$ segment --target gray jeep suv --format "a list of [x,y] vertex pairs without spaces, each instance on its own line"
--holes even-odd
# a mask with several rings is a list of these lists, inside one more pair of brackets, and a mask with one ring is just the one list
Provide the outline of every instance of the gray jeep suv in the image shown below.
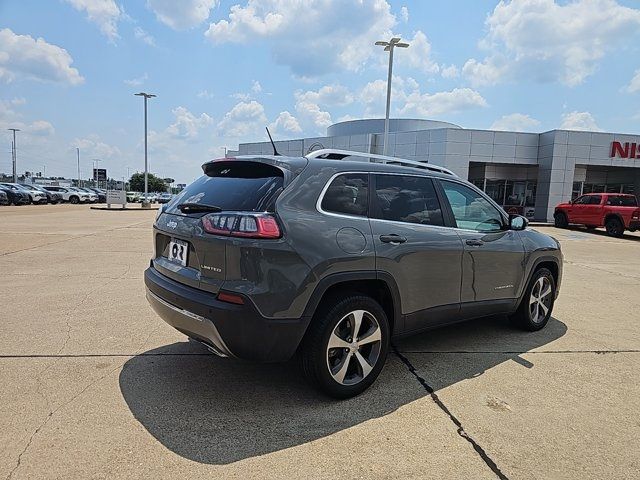
[[148,301],[164,321],[219,355],[259,361],[285,361],[297,354],[310,381],[327,394],[341,399],[357,395],[373,383],[383,367],[393,338],[460,321],[498,314],[510,315],[519,326],[530,331],[542,329],[550,318],[562,277],[562,255],[557,240],[528,228],[526,218],[509,215],[481,191],[444,168],[387,157],[335,150],[320,150],[305,157],[245,156],[211,161],[203,165],[204,174],[160,210],[154,225],[155,253],[145,276]]

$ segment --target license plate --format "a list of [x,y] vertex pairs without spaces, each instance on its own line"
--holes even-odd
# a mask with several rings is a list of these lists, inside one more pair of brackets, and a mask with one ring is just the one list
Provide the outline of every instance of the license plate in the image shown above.
[[188,243],[184,241],[176,239],[172,239],[169,244],[168,258],[172,261],[183,266],[187,266],[188,254]]

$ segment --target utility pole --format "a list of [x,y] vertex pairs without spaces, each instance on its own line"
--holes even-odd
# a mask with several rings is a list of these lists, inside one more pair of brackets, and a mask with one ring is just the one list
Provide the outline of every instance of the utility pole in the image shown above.
[[81,187],[80,182],[80,158],[79,147],[76,148],[77,152],[77,178],[78,180],[77,187]]
[[147,102],[149,98],[157,97],[156,95],[143,92],[141,92],[133,95],[140,96],[144,97],[144,150],[145,164],[144,187],[144,198],[142,204],[143,208],[150,208],[150,203],[148,199],[148,160],[147,137]]
[[13,183],[17,183],[17,157],[16,136],[16,132],[21,130],[20,129],[14,128],[9,128],[8,131],[12,131],[13,133],[12,155],[13,175]]
[[383,155],[387,155],[388,147],[389,123],[390,112],[391,90],[393,59],[394,47],[405,48],[409,48],[409,43],[401,42],[399,37],[390,38],[390,41],[379,41],[375,42],[375,45],[380,46],[385,46],[384,51],[389,51],[389,65],[388,69],[387,92],[386,104],[385,127],[384,132]]

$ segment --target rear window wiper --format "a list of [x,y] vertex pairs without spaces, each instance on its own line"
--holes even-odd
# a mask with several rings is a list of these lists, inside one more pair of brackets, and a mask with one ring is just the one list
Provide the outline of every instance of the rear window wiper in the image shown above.
[[197,203],[182,203],[176,207],[183,213],[193,213],[212,212],[216,213],[222,211],[222,208],[214,205],[210,205]]

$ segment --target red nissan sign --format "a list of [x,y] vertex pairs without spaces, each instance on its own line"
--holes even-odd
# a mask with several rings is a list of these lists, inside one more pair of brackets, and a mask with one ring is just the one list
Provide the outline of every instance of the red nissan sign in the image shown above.
[[634,142],[625,142],[623,143],[615,141],[611,145],[610,157],[628,158],[633,159],[640,158],[640,145]]

